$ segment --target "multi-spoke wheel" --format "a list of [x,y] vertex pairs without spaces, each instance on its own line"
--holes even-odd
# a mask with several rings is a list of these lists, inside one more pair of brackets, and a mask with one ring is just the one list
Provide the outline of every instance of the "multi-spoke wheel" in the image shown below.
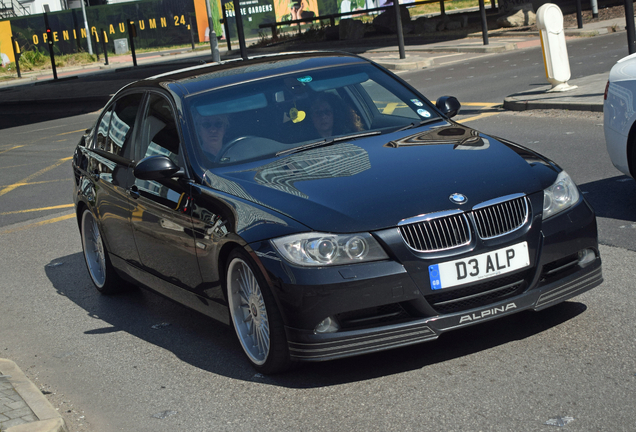
[[247,254],[242,249],[235,249],[229,257],[226,275],[228,302],[234,328],[243,349],[250,361],[257,370],[266,373],[272,373],[281,372],[291,365],[282,319],[274,301],[273,297],[255,265]]
[[96,220],[90,211],[87,208],[83,213],[81,219],[81,235],[85,261],[92,280],[98,290],[104,294],[109,294],[122,291],[130,288],[129,284],[121,279],[116,273],[112,267]]

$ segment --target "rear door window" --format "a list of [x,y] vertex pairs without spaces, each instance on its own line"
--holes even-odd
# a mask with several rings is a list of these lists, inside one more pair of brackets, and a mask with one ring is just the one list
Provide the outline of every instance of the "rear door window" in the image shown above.
[[[124,96],[115,102],[115,106],[110,115],[108,132],[104,140],[100,142],[99,132],[98,134],[98,148],[109,152],[118,156],[123,156],[125,147],[131,139],[136,118],[143,97],[143,93],[135,93]],[[102,119],[103,124],[106,115]]]
[[112,105],[106,109],[98,123],[97,130],[95,146],[97,148],[103,150],[106,148],[106,144],[110,122],[114,105]]
[[149,156],[160,155],[164,155],[170,158],[175,164],[180,165],[179,154],[180,139],[173,109],[167,99],[162,96],[155,94],[151,94],[149,98],[147,109],[142,122],[140,143],[135,149],[135,156],[137,161]]

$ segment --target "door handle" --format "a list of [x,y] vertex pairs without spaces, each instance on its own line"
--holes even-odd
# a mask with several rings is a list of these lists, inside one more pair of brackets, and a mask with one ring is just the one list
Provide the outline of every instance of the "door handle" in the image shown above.
[[129,196],[134,199],[138,199],[140,196],[139,190],[138,190],[137,186],[132,185],[127,191]]

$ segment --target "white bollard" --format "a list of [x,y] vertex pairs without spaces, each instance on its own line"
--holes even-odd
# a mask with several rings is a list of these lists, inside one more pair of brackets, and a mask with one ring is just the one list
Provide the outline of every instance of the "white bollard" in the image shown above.
[[537,26],[540,31],[542,48],[547,80],[553,86],[548,92],[567,91],[577,88],[577,86],[571,86],[566,83],[571,77],[563,24],[563,14],[558,6],[550,3],[546,3],[537,10]]

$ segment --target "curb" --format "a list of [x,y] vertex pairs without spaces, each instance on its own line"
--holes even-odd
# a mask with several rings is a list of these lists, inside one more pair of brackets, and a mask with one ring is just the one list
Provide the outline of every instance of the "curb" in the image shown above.
[[113,94],[108,95],[100,96],[91,96],[67,98],[45,99],[31,99],[7,101],[0,101],[0,107],[30,106],[43,104],[50,105],[60,104],[61,105],[72,103],[82,104],[97,103],[104,105],[109,101]]
[[14,389],[39,420],[37,421],[9,427],[3,432],[68,432],[63,419],[58,412],[48,401],[36,386],[29,380],[26,377],[19,367],[13,361],[6,359],[0,359],[0,372],[3,376],[2,379],[8,381]]
[[439,52],[448,52],[471,53],[496,53],[510,51],[518,49],[516,43],[505,43],[503,44],[493,45],[455,46],[451,46],[447,47],[443,46],[426,48],[420,51]]
[[405,70],[421,69],[432,66],[434,63],[434,61],[430,59],[425,59],[417,57],[413,57],[405,59],[385,58],[371,58],[372,61],[387,69],[400,71]]
[[512,111],[519,111],[543,109],[558,109],[574,111],[603,112],[603,103],[566,102],[554,102],[542,100],[519,100],[513,97],[506,97],[503,104],[503,108]]
[[[614,26],[610,26],[606,27],[601,27],[593,29],[564,28],[564,36],[583,37],[593,37],[615,32]],[[540,37],[540,31],[536,30],[528,30],[522,31],[516,30],[505,30],[503,31],[489,31],[488,36],[493,38],[504,37]],[[473,38],[482,38],[482,33],[472,33],[467,36]],[[619,29],[618,31],[624,31],[624,29]]]
[[601,28],[589,30],[581,29],[564,29],[564,36],[589,37],[593,37],[613,32],[612,27],[607,28]]

